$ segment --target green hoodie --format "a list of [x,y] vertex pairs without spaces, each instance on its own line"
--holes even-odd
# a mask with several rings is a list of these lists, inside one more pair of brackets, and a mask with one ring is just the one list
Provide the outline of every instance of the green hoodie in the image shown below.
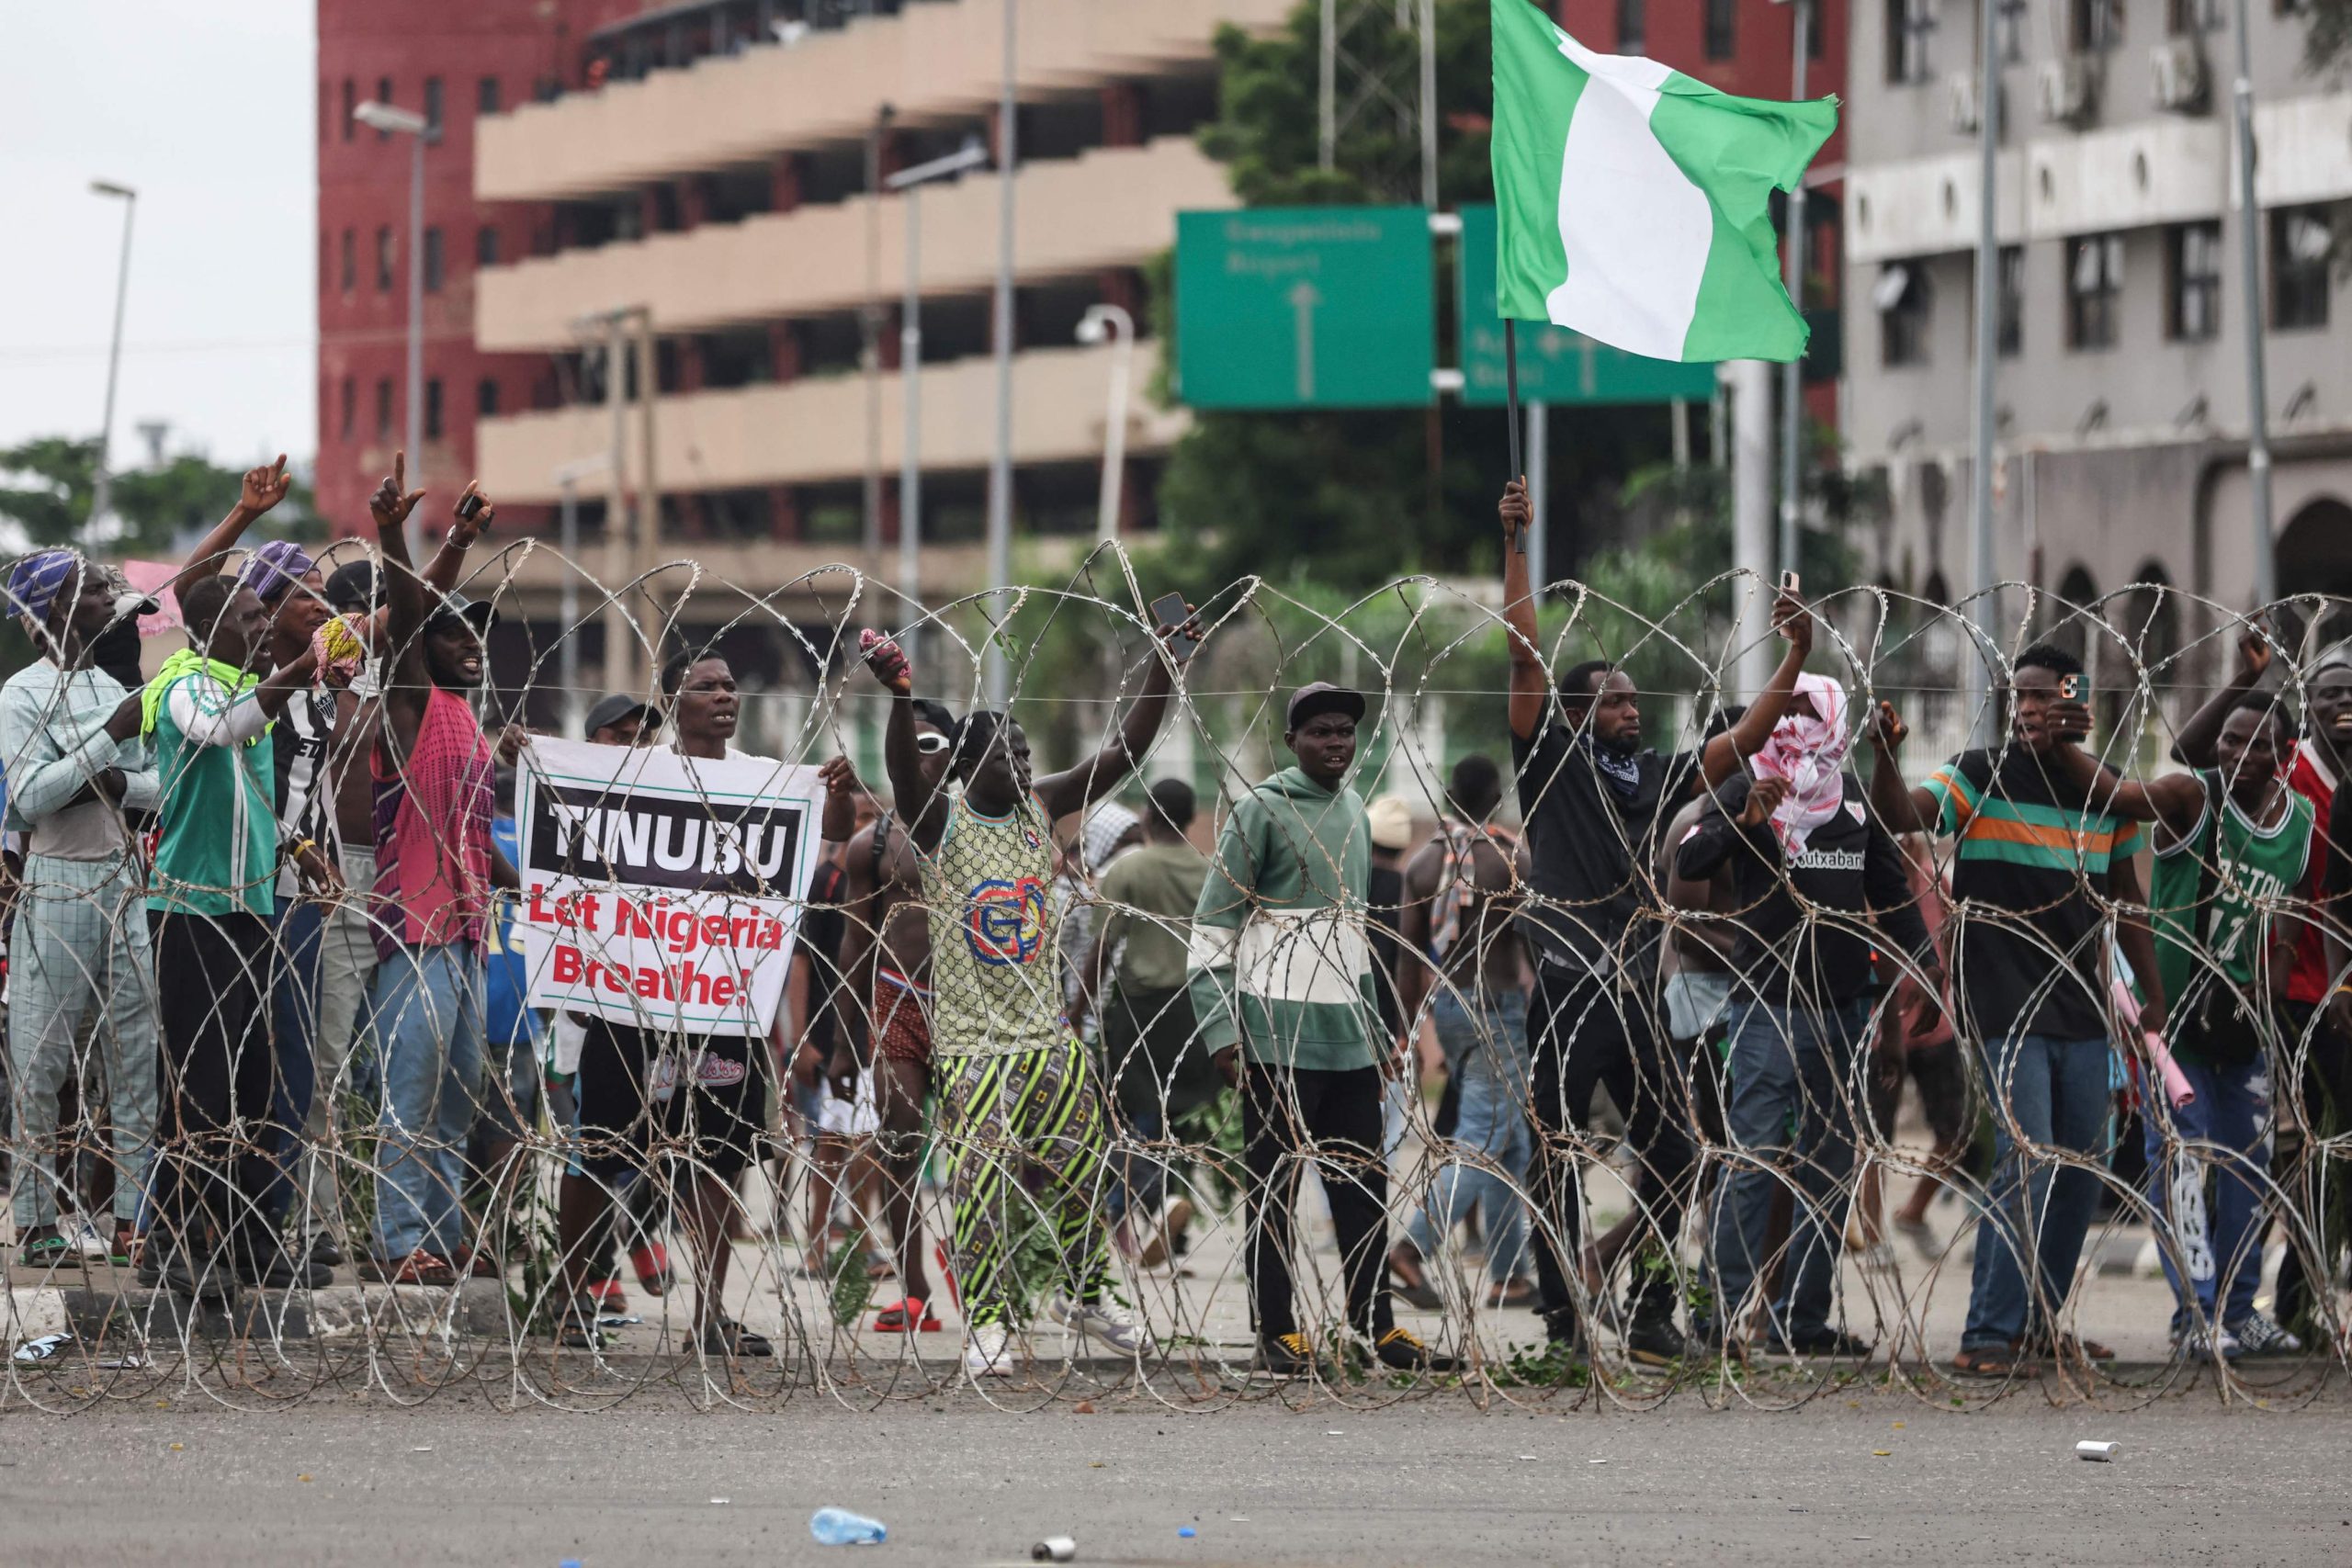
[[1364,805],[1353,789],[1327,790],[1295,767],[1269,778],[1231,808],[1194,914],[1188,956],[1189,986],[1201,1037],[1211,1053],[1238,1043],[1250,1062],[1308,1070],[1349,1070],[1378,1066],[1383,1055],[1375,1043],[1377,1011],[1365,925],[1371,845]]

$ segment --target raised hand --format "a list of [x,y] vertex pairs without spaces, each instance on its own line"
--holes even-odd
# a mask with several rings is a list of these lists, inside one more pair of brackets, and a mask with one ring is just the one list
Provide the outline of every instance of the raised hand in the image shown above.
[[288,472],[288,457],[281,453],[272,464],[265,464],[247,470],[242,477],[239,507],[254,516],[265,513],[284,499],[290,490],[291,479]]
[[862,630],[859,636],[860,655],[883,686],[897,695],[910,695],[911,692],[911,665],[907,656],[895,641],[869,627]]
[[405,491],[405,451],[396,451],[393,472],[385,478],[369,499],[370,511],[380,529],[401,527],[426,492],[422,489],[413,491]]
[[1524,478],[1511,479],[1506,486],[1498,508],[1506,541],[1515,543],[1521,533],[1532,524],[1532,511]]
[[1770,820],[1791,792],[1787,779],[1774,776],[1758,778],[1750,787],[1747,803],[1736,820],[1737,825],[1746,828],[1760,827]]
[[1810,654],[1814,644],[1815,623],[1800,592],[1792,587],[1783,586],[1777,592],[1772,613],[1775,630],[1802,654]]
[[452,520],[447,536],[448,542],[457,548],[470,548],[480,536],[489,531],[494,519],[495,506],[480,489],[479,479],[469,482],[453,507]]
[[2248,687],[2256,684],[2269,668],[2273,656],[2267,618],[2258,615],[2249,618],[2244,625],[2237,640],[2237,666],[2233,680],[2233,684]]
[[1891,701],[1880,700],[1869,727],[1869,735],[1874,748],[1883,752],[1891,753],[1898,750],[1910,733]]
[[[1188,662],[1197,652],[1204,636],[1194,607],[1187,602],[1183,620],[1173,626],[1159,627],[1156,634],[1168,648],[1169,656],[1180,666]],[[1177,638],[1188,639],[1181,649],[1174,645]]]
[[820,766],[819,773],[830,796],[854,795],[864,787],[854,764],[846,756],[836,755]]

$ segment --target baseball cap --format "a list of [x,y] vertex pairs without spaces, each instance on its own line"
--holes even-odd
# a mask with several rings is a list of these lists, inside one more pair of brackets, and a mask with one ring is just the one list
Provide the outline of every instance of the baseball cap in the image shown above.
[[444,596],[426,620],[427,630],[452,618],[469,622],[478,635],[484,635],[499,619],[496,609],[488,602],[472,600],[460,592],[452,592]]
[[1318,682],[1301,687],[1293,695],[1287,707],[1285,731],[1295,731],[1309,719],[1325,713],[1338,713],[1360,721],[1365,714],[1365,700],[1361,693],[1330,683]]
[[658,728],[662,722],[661,711],[651,704],[626,694],[614,694],[604,696],[590,707],[584,719],[584,732],[591,737],[598,730],[635,717],[644,728]]
[[109,564],[100,567],[113,597],[113,613],[117,618],[160,614],[162,606],[158,599],[139,590],[120,566]]
[[327,577],[324,587],[324,595],[331,609],[338,614],[372,611],[379,606],[376,574],[371,561],[363,558],[345,562]]

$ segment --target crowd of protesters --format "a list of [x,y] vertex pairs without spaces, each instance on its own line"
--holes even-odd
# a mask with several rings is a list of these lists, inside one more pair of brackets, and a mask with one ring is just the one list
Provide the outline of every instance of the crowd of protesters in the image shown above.
[[[374,553],[328,574],[300,544],[244,538],[287,491],[284,459],[246,474],[239,503],[168,583],[188,645],[144,672],[136,626],[160,602],[66,548],[17,560],[6,587],[36,657],[0,688],[7,863],[8,1144],[17,1264],[48,1271],[105,1259],[194,1303],[360,1280],[428,1288],[507,1273],[522,1249],[499,1205],[541,1133],[562,1141],[551,1334],[570,1348],[600,1348],[626,1256],[641,1289],[692,1288],[698,1348],[727,1359],[775,1353],[726,1307],[749,1173],[773,1160],[777,1224],[805,1179],[804,1268],[897,1280],[869,1330],[924,1335],[957,1315],[972,1378],[1016,1370],[1040,1232],[1053,1260],[1036,1313],[1122,1356],[1157,1349],[1134,1280],[1185,1265],[1216,1166],[1237,1185],[1257,1368],[1275,1378],[1313,1373],[1331,1350],[1298,1284],[1300,1177],[1314,1171],[1340,1258],[1339,1343],[1394,1371],[1450,1373],[1461,1358],[1407,1308],[1533,1311],[1561,1369],[1610,1340],[1634,1362],[1869,1356],[1877,1348],[1838,1292],[1841,1259],[1890,1266],[1881,1169],[1905,1082],[1915,1084],[1933,1143],[1891,1225],[1931,1258],[1930,1201],[1990,1136],[1969,1212],[1981,1219],[1955,1371],[2001,1379],[2113,1354],[2074,1326],[2076,1269],[2118,1154],[2118,1093],[2135,1100],[2177,1353],[2208,1360],[2295,1352],[2336,1319],[2326,1158],[2273,1171],[2275,1101],[2319,1145],[2352,1101],[2352,991],[2329,900],[2350,885],[2335,784],[2352,745],[2352,664],[2323,660],[2292,702],[2266,680],[2272,641],[2250,622],[2234,671],[2177,736],[2177,771],[2142,782],[2098,759],[2080,660],[2040,643],[2008,660],[1999,739],[1913,775],[1901,716],[1813,669],[1815,618],[1791,584],[1772,609],[1784,653],[1765,685],[1674,755],[1645,746],[1642,693],[1606,659],[1555,669],[1538,637],[1520,483],[1502,496],[1510,758],[1460,757],[1420,801],[1357,792],[1365,694],[1317,682],[1283,699],[1288,764],[1208,811],[1182,779],[1130,789],[1168,719],[1202,627],[1169,624],[1100,752],[1040,773],[1019,717],[922,698],[909,652],[870,630],[857,649],[886,697],[887,806],[842,758],[824,765],[823,858],[805,900],[788,1000],[771,1036],[711,1033],[684,1060],[661,1028],[535,1010],[511,926],[516,778],[532,739],[479,713],[493,608],[455,586],[495,509],[469,485],[421,571],[406,543],[419,492],[398,464],[371,498]],[[729,759],[741,705],[728,660],[701,647],[666,660],[650,695],[612,694],[585,716],[590,742]],[[1617,1130],[1625,1218],[1588,1239],[1588,1193]],[[934,1151],[944,1171],[946,1235],[926,1254],[924,1184]],[[2257,1306],[2267,1235],[2289,1240],[2270,1312]],[[1475,1225],[1485,1279],[1465,1286],[1460,1236]]]

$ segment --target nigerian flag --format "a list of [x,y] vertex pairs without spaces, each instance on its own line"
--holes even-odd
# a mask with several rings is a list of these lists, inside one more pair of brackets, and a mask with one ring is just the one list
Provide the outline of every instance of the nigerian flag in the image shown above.
[[1806,165],[1836,127],[1835,97],[1797,104],[1729,96],[1648,58],[1596,54],[1578,44],[1527,0],[1491,0],[1494,101],[1492,165],[1498,217],[1498,299],[1500,317],[1555,322],[1626,351],[1666,360],[1796,359],[1809,335],[1783,285],[1768,207],[1770,189],[1794,191]]

